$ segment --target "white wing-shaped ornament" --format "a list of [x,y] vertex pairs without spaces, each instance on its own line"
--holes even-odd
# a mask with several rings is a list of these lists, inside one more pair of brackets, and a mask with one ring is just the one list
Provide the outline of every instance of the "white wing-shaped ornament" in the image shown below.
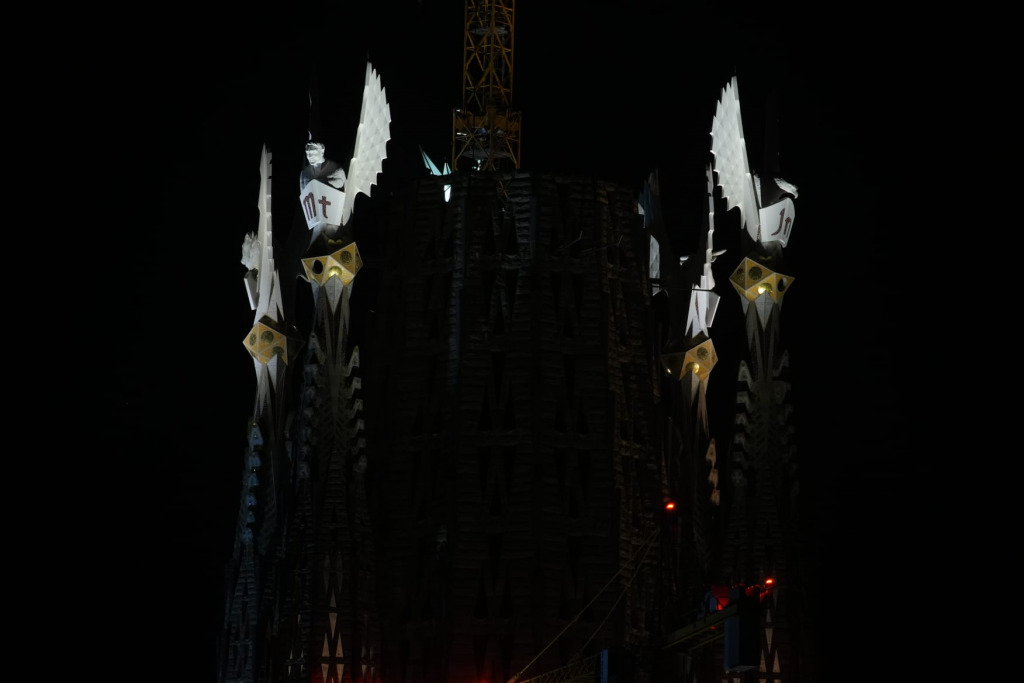
[[258,247],[258,264],[256,268],[256,293],[250,293],[250,299],[257,321],[266,315],[275,321],[283,321],[283,308],[278,277],[273,250],[271,203],[272,196],[271,189],[272,180],[271,176],[272,156],[264,144],[260,162],[260,174],[261,178],[258,203],[259,221],[257,233],[255,237]]
[[353,210],[356,196],[360,193],[369,196],[383,168],[383,161],[386,157],[386,147],[390,137],[391,114],[385,91],[381,83],[380,77],[369,62],[367,64],[360,119],[356,135],[354,154],[349,164],[345,188],[341,219],[341,225],[346,225]]
[[714,156],[714,164],[728,209],[740,207],[741,225],[754,240],[760,241],[760,227],[757,196],[749,166],[743,130],[736,76],[724,87],[717,106],[711,129],[712,143],[711,151]]

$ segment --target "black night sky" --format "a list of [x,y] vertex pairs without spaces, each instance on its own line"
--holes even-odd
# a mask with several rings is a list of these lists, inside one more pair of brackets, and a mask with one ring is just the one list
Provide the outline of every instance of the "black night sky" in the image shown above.
[[[849,15],[840,23],[820,12],[683,8],[678,1],[517,2],[514,103],[523,114],[522,170],[585,173],[634,185],[659,170],[667,220],[678,231],[679,249],[691,248],[706,205],[703,191],[712,116],[722,87],[736,74],[752,168],[761,169],[766,104],[777,98],[780,175],[799,187],[793,235],[786,253],[797,280],[783,310],[794,373],[804,493],[815,511],[809,541],[817,560],[823,658],[836,666],[828,680],[845,680],[843,638],[872,621],[861,613],[869,603],[882,610],[923,580],[916,563],[941,537],[930,503],[939,501],[935,461],[916,406],[925,390],[918,381],[929,373],[921,330],[926,329],[906,264],[918,238],[919,220],[905,199],[913,190],[894,173],[912,144],[892,119],[933,99],[921,62],[900,42],[897,25]],[[135,278],[130,292],[109,277],[114,315],[126,323],[117,340],[119,357],[104,394],[114,402],[118,459],[109,465],[108,492],[97,501],[116,560],[96,572],[116,596],[103,610],[119,612],[117,632],[149,680],[214,681],[214,641],[222,611],[223,568],[231,547],[245,437],[255,386],[251,361],[240,342],[253,321],[242,283],[241,242],[257,226],[258,160],[264,142],[274,153],[275,232],[284,233],[293,221],[279,203],[296,189],[307,131],[307,78],[317,75],[329,158],[345,162],[353,144],[367,57],[381,75],[392,108],[392,141],[375,196],[423,173],[419,144],[437,160],[451,155],[451,112],[461,101],[463,0],[382,0],[345,13],[328,1],[187,8],[174,4],[98,69],[115,106],[95,135],[95,156],[112,149],[122,196],[135,198],[131,212],[108,196],[96,200],[120,217],[107,231],[119,278]],[[899,637],[888,633],[865,658],[880,662]],[[717,287],[723,299],[736,296],[724,277]]]

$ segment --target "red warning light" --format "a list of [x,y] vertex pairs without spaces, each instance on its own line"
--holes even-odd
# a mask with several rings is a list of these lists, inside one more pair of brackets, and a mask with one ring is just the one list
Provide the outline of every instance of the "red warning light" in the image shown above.
[[674,510],[675,506],[675,502],[669,501],[665,503],[665,509],[668,511]]
[[773,585],[775,579],[771,578],[766,578],[765,581],[765,586],[769,586]]

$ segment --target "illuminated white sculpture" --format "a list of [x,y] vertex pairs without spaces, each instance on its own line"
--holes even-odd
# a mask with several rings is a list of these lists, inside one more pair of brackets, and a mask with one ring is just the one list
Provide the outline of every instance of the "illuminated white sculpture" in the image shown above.
[[[771,193],[763,192],[760,179],[750,171],[744,137],[738,90],[737,80],[734,76],[730,83],[724,87],[712,123],[712,153],[715,159],[715,167],[728,209],[739,207],[741,216],[741,225],[756,242],[763,244],[778,241],[783,247],[787,246],[795,216],[795,205],[788,195],[797,196],[797,187],[780,178],[772,178],[765,183],[774,185]],[[766,195],[775,197],[782,196],[779,200],[763,207],[761,203],[767,199]]]
[[[250,271],[259,268],[261,253],[261,246],[259,241],[254,233],[250,233],[245,236],[243,242],[241,263]],[[254,306],[254,301],[250,293],[250,303]]]
[[[451,170],[449,164],[445,161],[443,171],[439,169],[435,163],[430,158],[422,147],[420,147],[421,154],[424,162],[428,170],[435,176],[446,176],[451,174]],[[451,194],[451,184],[444,184],[444,190],[445,202],[449,202]]]
[[251,308],[255,311],[253,326],[243,342],[252,357],[257,377],[257,417],[268,400],[270,388],[276,384],[288,361],[289,340],[286,334],[279,276],[273,253],[271,205],[271,154],[264,145],[260,161],[259,220],[257,232],[246,235],[243,242],[241,263],[248,268],[244,280]]
[[[713,177],[710,165],[706,169],[709,212],[708,217],[709,222],[705,247],[703,269],[698,282],[692,285],[685,330],[688,336],[695,337],[699,334],[708,335],[716,313],[720,297],[714,290],[715,282],[712,271],[712,265],[715,259],[725,251],[714,252],[713,248],[714,218]],[[684,262],[688,257],[680,257],[680,263]]]
[[368,61],[366,71],[360,119],[357,130],[353,156],[349,162],[347,172],[336,163],[324,158],[324,144],[311,140],[306,148],[307,162],[300,175],[300,201],[308,228],[313,232],[313,241],[322,231],[332,238],[340,226],[346,225],[353,211],[356,196],[361,193],[369,196],[382,169],[390,134],[391,112],[380,78]]

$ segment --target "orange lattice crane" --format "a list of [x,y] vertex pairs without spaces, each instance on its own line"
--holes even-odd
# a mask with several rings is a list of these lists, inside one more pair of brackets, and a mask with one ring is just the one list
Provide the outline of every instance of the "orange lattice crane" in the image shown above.
[[512,109],[513,61],[515,0],[466,0],[463,69],[463,90],[461,107],[453,111],[453,170],[505,170],[520,167],[520,145],[521,113]]

